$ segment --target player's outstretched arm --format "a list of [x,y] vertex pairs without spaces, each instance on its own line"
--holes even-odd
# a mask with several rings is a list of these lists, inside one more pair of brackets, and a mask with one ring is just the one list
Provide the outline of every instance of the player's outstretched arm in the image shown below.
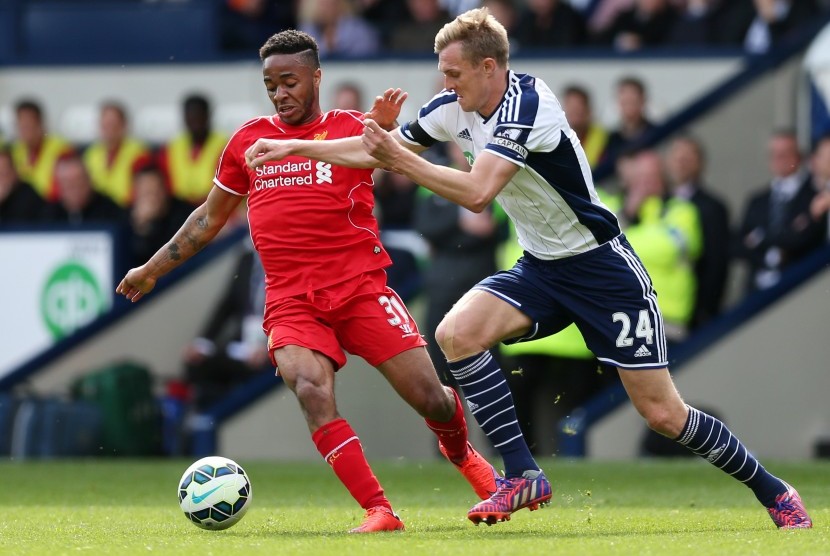
[[158,279],[183,263],[204,247],[216,236],[240,202],[242,197],[234,195],[214,186],[210,192],[206,201],[195,209],[169,242],[161,248],[143,265],[130,270],[116,288],[116,293],[124,296],[134,303],[153,289]]
[[290,155],[302,156],[340,166],[355,168],[376,168],[382,165],[362,148],[360,136],[321,141],[293,139],[289,140],[259,139],[245,151],[246,162],[250,168],[257,168],[269,161],[280,160]]
[[432,164],[404,145],[391,134],[381,129],[376,122],[366,119],[362,141],[363,146],[370,155],[382,163],[383,167],[404,175],[416,183],[445,198],[474,212],[480,212],[485,209],[516,173],[520,169],[517,165],[487,152],[482,153],[475,161],[469,173],[448,167]]

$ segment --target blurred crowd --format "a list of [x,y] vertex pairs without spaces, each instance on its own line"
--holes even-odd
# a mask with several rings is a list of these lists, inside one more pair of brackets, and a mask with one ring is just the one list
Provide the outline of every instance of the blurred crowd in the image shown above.
[[185,131],[161,145],[151,146],[130,135],[128,114],[122,105],[112,100],[100,105],[98,138],[89,145],[76,145],[47,129],[43,105],[33,99],[20,99],[15,106],[15,127],[13,138],[5,145],[0,142],[0,228],[25,225],[56,228],[104,225],[111,227],[127,238],[125,264],[134,265],[144,262],[178,230],[193,209],[205,199],[211,187],[217,161],[229,136],[211,128],[210,106],[206,97],[196,94],[186,97],[181,107]]
[[619,51],[635,51],[642,48],[679,47],[721,47],[742,48],[751,53],[762,53],[805,23],[830,10],[828,0],[405,0],[226,0],[222,42],[225,50],[248,50],[258,47],[275,29],[298,28],[316,37],[323,57],[369,57],[383,53],[431,53],[434,36],[439,29],[458,14],[475,7],[487,6],[509,31],[513,55],[522,50],[559,48],[610,47]]
[[[597,185],[600,197],[619,217],[625,233],[648,270],[659,293],[668,341],[678,343],[722,313],[733,261],[742,261],[746,274],[741,296],[776,286],[787,267],[830,241],[830,136],[821,137],[804,153],[793,129],[770,130],[766,151],[768,179],[745,200],[742,214],[732,215],[719,194],[718,184],[707,181],[705,144],[682,131],[657,149],[635,149],[641,137],[660,123],[650,120],[648,88],[637,76],[623,76],[615,85],[618,125],[608,130],[595,121],[589,88],[576,83],[563,86],[558,96],[570,124],[583,145],[591,168],[611,160],[617,172]],[[212,127],[209,99],[193,93],[180,104],[184,131],[160,145],[148,145],[130,135],[129,115],[117,101],[100,104],[98,138],[89,145],[75,145],[46,129],[44,108],[32,99],[20,99],[15,106],[15,131],[0,149],[0,228],[41,226],[63,229],[102,224],[122,229],[128,239],[126,263],[142,264],[172,236],[212,187],[212,176],[228,136]],[[442,317],[462,294],[484,277],[512,265],[521,254],[512,229],[497,203],[478,215],[433,195],[401,175],[378,170],[375,175],[376,210],[384,241],[395,264],[389,270],[389,283],[406,300],[425,299],[424,333],[431,338]],[[574,326],[551,338],[502,348],[522,424],[531,438],[533,423],[552,423],[618,378],[600,368]],[[264,368],[254,346],[263,336],[253,323],[263,311],[255,283],[263,283],[256,255],[246,250],[211,321],[185,352],[185,377],[196,386],[201,407],[251,373],[238,373],[227,361],[237,361],[252,373]],[[359,83],[343,82],[336,87],[328,107],[364,111],[370,106]],[[463,154],[455,146],[441,144],[423,154],[436,162],[460,168],[468,167]],[[447,383],[453,383],[442,355],[433,341],[429,348],[438,372]],[[220,327],[235,322],[232,333],[220,335]],[[237,226],[246,225],[244,212],[239,212]],[[542,408],[554,415],[533,415]]]

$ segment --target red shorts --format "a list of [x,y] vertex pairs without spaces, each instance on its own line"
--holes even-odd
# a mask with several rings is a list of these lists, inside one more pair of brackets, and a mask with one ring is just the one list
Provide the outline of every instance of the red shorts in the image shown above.
[[346,352],[360,356],[374,367],[407,350],[426,345],[414,320],[396,293],[386,285],[386,272],[380,269],[351,278],[337,284],[305,294],[281,299],[267,307],[263,327],[267,332],[269,340],[268,348],[274,365],[278,368],[278,362],[274,359],[273,350],[288,345],[296,345],[322,353],[334,361],[336,370],[346,364]]

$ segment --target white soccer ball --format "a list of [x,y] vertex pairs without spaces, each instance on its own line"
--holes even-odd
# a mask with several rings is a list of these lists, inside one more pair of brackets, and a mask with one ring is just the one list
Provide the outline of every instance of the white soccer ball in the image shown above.
[[215,530],[227,529],[236,523],[244,516],[252,500],[251,482],[242,467],[232,460],[219,456],[207,456],[193,463],[184,473],[179,483],[178,496],[180,506],[188,519],[197,526],[204,529]]

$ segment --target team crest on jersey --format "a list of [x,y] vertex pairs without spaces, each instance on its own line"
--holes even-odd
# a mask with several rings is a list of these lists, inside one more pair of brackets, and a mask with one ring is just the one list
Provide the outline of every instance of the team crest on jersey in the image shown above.
[[521,135],[523,131],[522,129],[512,128],[502,128],[493,135],[496,137],[504,138],[514,142],[518,140]]
[[315,141],[324,140],[326,139],[328,132],[328,130],[326,130],[321,133],[317,134],[315,134],[313,138]]

